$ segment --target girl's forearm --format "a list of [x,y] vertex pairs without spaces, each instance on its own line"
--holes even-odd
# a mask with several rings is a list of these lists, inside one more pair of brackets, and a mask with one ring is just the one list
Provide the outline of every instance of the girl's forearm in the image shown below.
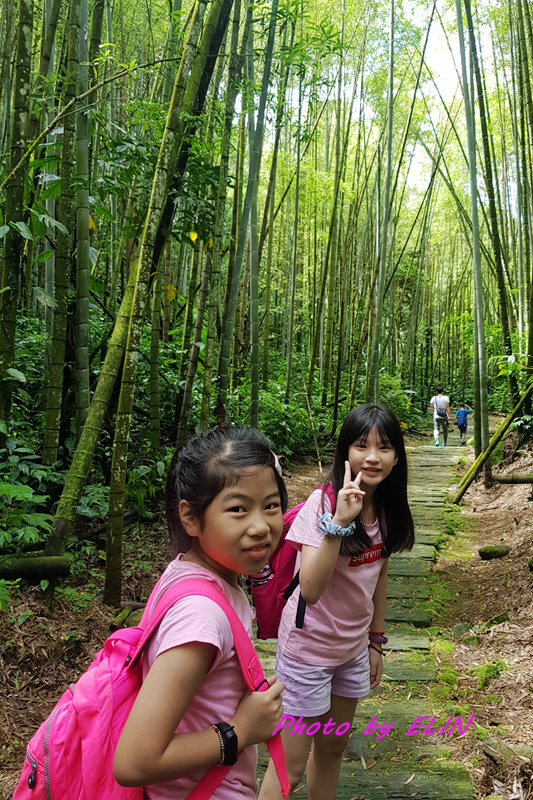
[[300,594],[306,602],[312,605],[319,600],[329,583],[339,555],[342,537],[333,537],[325,536],[318,548],[314,548],[310,546],[304,546],[302,553],[302,561],[300,569]]
[[220,761],[221,757],[221,747],[218,733],[211,728],[204,731],[174,735],[164,752],[160,753],[148,752],[146,748],[141,746],[135,757],[131,757],[131,752],[124,760],[119,756],[115,758],[115,776],[119,784],[130,787],[143,786],[171,781],[187,775],[197,770],[207,768]]

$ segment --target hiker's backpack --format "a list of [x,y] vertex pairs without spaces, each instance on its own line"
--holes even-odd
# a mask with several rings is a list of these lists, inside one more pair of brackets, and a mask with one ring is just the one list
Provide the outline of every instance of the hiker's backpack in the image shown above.
[[468,411],[465,409],[460,409],[456,412],[456,416],[457,424],[459,425],[463,425],[468,422],[467,421]]
[[[264,570],[256,576],[252,576],[251,589],[256,615],[258,630],[258,637],[262,639],[276,638],[283,609],[299,582],[299,572],[294,574],[297,554],[297,550],[286,540],[287,532],[307,500],[293,507],[287,510],[283,516],[283,528],[279,543],[271,556]],[[305,615],[305,602],[300,595],[296,618],[296,626],[302,629]],[[335,506],[335,498],[332,486],[329,482],[325,492],[329,499],[333,511]]]
[[[116,745],[142,683],[142,649],[167,611],[182,597],[196,595],[208,597],[220,606],[230,621],[237,656],[247,684],[251,690],[264,691],[269,687],[252,643],[241,621],[224,596],[214,585],[203,579],[181,579],[165,590],[151,611],[159,586],[159,581],[150,597],[139,626],[117,631],[109,637],[86,672],[64,694],[29,743],[24,767],[12,800],[143,800],[143,787],[126,788],[119,785],[114,778],[113,763]],[[214,765],[188,796],[188,800],[208,800],[230,770],[230,766]],[[287,797],[290,787],[286,772],[283,746],[278,733],[267,742],[281,784],[283,796]]]
[[438,400],[437,396],[436,398],[435,396],[435,403],[436,413],[437,417],[442,418],[447,418],[448,414],[447,413],[447,404],[444,405],[444,407],[439,407]]

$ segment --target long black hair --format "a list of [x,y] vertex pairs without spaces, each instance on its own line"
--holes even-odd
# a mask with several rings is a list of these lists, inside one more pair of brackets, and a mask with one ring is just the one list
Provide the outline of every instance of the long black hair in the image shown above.
[[191,516],[202,524],[206,510],[217,495],[227,486],[234,485],[248,468],[272,468],[279,492],[283,513],[287,507],[287,493],[277,458],[272,451],[268,439],[254,428],[241,426],[218,427],[206,433],[199,433],[174,453],[168,472],[166,485],[165,506],[172,551],[185,553],[191,548],[192,539],[186,532],[179,514],[179,502],[184,499],[189,504]]
[[[325,488],[330,482],[336,498],[344,483],[345,463],[348,458],[349,448],[356,441],[365,440],[371,429],[375,426],[382,441],[389,444],[395,450],[397,462],[389,474],[376,488],[374,496],[378,520],[385,520],[386,530],[382,527],[381,531],[386,555],[395,552],[412,549],[414,542],[414,524],[407,498],[407,486],[408,470],[406,453],[401,427],[396,417],[387,406],[379,404],[365,404],[352,409],[346,417],[339,434],[333,462],[326,480],[322,494],[322,503],[324,503]],[[356,555],[372,543],[358,516],[356,522],[356,530],[354,534],[343,539],[340,551],[341,555]]]

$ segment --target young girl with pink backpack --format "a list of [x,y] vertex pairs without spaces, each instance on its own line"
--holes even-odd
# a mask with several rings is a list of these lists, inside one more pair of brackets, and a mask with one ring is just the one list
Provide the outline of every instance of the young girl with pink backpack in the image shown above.
[[253,429],[232,427],[197,436],[172,459],[167,484],[167,518],[179,554],[163,574],[151,594],[139,625],[119,630],[110,635],[85,672],[68,687],[27,745],[25,762],[12,800],[209,800],[255,799],[256,744],[265,741],[274,761],[284,798],[290,790],[280,735],[272,733],[280,721],[282,682],[266,679],[251,640],[251,608],[239,582],[239,576],[263,568],[280,539],[287,496],[278,461],[265,438]]
[[[267,690],[250,692],[242,674],[229,621],[219,605],[208,598],[191,595],[180,600],[167,612],[146,646],[143,665],[144,679],[117,746],[114,767],[116,780],[124,786],[145,786],[145,800],[182,800],[188,797],[212,765],[219,763],[232,768],[211,796],[217,800],[253,800],[256,796],[257,743],[270,740],[282,714],[282,683],[270,677]],[[167,480],[166,509],[170,533],[179,554],[164,573],[159,587],[161,592],[178,581],[192,578],[211,583],[229,601],[251,638],[251,606],[240,584],[239,575],[258,572],[266,563],[280,537],[287,496],[279,464],[264,436],[252,429],[233,426],[214,430],[193,439],[172,459]]]
[[[414,526],[407,498],[407,462],[401,427],[394,414],[386,406],[367,404],[350,411],[341,428],[332,466],[322,489],[315,490],[293,521],[286,538],[299,551],[294,571],[299,570],[299,585],[289,598],[282,612],[278,635],[276,675],[284,684],[283,700],[284,714],[277,730],[281,729],[292,793],[299,783],[307,766],[307,796],[316,800],[335,800],[342,755],[347,745],[358,700],[379,684],[383,670],[381,646],[387,642],[384,631],[387,584],[388,557],[391,553],[412,548],[414,541]],[[259,800],[281,800],[281,792],[271,760],[259,794]],[[303,626],[298,625],[297,612],[301,597],[306,604]]]

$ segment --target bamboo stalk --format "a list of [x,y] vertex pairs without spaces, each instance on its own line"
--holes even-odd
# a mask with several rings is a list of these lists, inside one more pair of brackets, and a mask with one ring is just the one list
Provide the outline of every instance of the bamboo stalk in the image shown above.
[[533,473],[526,474],[520,473],[512,473],[514,474],[505,475],[493,476],[493,480],[498,483],[505,484],[533,484]]
[[6,556],[0,559],[0,579],[11,580],[22,578],[33,580],[34,579],[65,577],[69,575],[71,562],[70,557],[64,556],[43,556],[39,557],[17,558]]
[[461,500],[476,476],[477,473],[490,456],[508,429],[522,407],[533,391],[533,383],[531,383],[519,402],[506,418],[498,430],[491,439],[488,446],[484,452],[480,454],[463,478],[459,486],[459,490],[453,501],[454,504],[459,504]]

